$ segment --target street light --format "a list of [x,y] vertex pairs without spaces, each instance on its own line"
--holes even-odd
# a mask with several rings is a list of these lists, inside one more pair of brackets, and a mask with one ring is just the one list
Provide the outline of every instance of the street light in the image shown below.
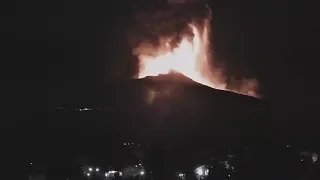
[[199,180],[204,178],[204,177],[209,175],[209,169],[204,165],[201,166],[195,169],[195,171],[196,175]]
[[[105,173],[105,177],[110,178],[114,178],[117,172],[118,173],[120,174],[118,171],[112,170],[109,171]],[[122,174],[121,172],[121,174],[121,176]]]
[[142,177],[146,174],[145,173],[143,170],[141,171],[140,172],[139,180],[144,179],[144,177]]
[[177,175],[180,180],[184,180],[185,178],[185,174],[183,173],[178,173]]
[[204,172],[205,171],[201,168],[200,168],[196,170],[196,174],[199,176],[203,176]]

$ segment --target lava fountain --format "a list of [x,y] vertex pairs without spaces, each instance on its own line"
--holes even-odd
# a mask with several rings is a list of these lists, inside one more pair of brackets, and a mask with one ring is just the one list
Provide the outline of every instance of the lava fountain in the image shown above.
[[192,31],[191,35],[187,33],[182,35],[182,37],[178,43],[174,42],[174,37],[160,37],[159,44],[155,46],[148,43],[140,43],[134,50],[134,54],[139,58],[139,68],[138,77],[139,79],[151,76],[156,76],[164,74],[168,74],[171,72],[175,72],[180,73],[196,82],[212,88],[229,91],[250,96],[257,97],[257,82],[254,80],[242,80],[240,84],[235,88],[228,88],[228,85],[222,70],[214,67],[212,63],[213,57],[211,50],[210,35],[210,19],[205,19],[201,24],[193,22],[188,24],[188,28]]

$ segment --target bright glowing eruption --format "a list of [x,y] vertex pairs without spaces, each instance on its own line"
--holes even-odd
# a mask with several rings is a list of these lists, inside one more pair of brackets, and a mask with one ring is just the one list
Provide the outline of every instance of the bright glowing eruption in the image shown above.
[[185,34],[178,44],[172,42],[173,37],[160,38],[160,44],[156,47],[150,44],[142,43],[133,51],[138,57],[140,64],[140,69],[138,75],[138,79],[150,76],[157,76],[163,74],[168,74],[172,71],[180,73],[198,83],[217,89],[230,91],[241,94],[257,97],[256,91],[257,85],[256,81],[246,80],[244,81],[236,88],[229,89],[221,70],[213,67],[210,43],[209,39],[210,30],[209,21],[207,18],[201,26],[191,22],[188,26],[192,32],[193,36]]

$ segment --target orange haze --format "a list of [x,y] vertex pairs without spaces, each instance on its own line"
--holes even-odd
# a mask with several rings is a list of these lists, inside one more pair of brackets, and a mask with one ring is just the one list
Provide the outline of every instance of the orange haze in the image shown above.
[[151,44],[142,43],[133,50],[138,57],[140,66],[138,76],[139,79],[149,76],[157,76],[163,74],[167,74],[173,71],[180,73],[196,82],[212,88],[229,91],[250,96],[257,97],[257,80],[242,80],[240,84],[236,87],[231,89],[227,87],[227,83],[220,69],[216,68],[212,68],[212,60],[211,47],[209,39],[210,31],[210,23],[207,18],[201,26],[194,23],[190,23],[188,28],[192,31],[193,36],[185,34],[178,44],[173,44],[172,40],[173,38],[168,37],[164,38],[160,38],[160,42],[158,46],[155,46]]

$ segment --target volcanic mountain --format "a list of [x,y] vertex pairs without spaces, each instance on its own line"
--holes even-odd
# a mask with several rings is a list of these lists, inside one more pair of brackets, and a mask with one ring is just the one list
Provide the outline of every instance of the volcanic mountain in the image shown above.
[[178,73],[169,73],[169,74],[145,78],[131,81],[128,85],[127,92],[128,102],[127,107],[133,115],[132,123],[140,126],[146,130],[140,131],[143,137],[148,131],[158,138],[167,141],[183,140],[195,138],[203,140],[213,138],[215,139],[220,137],[235,138],[259,137],[268,134],[268,116],[266,104],[261,100],[251,97],[215,89],[199,84],[184,76]]
[[90,134],[90,136],[107,136],[111,135],[120,139],[133,139],[139,142],[143,141],[156,143],[160,142],[174,144],[178,142],[191,141],[202,142],[216,140],[237,140],[258,139],[269,136],[271,127],[268,109],[265,102],[255,98],[226,91],[218,90],[199,84],[184,76],[178,73],[169,73],[169,74],[143,78],[144,79],[131,79],[120,83],[110,84],[96,88],[100,92],[89,93],[87,102],[82,103],[77,102],[76,106],[87,107],[100,107],[100,111],[79,112],[74,110],[71,112],[66,111],[58,115],[50,116],[50,126],[55,127],[69,127],[78,129],[80,133]]

